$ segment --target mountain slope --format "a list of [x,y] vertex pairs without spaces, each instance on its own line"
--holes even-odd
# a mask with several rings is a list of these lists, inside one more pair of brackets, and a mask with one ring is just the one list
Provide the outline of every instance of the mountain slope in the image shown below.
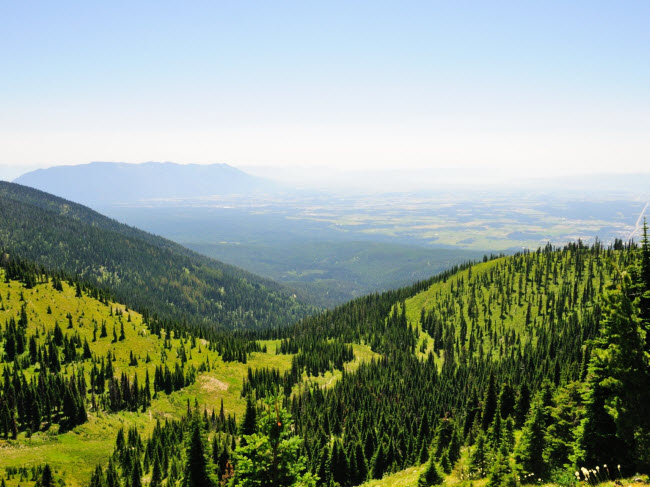
[[0,182],[0,246],[10,253],[16,253],[41,265],[66,271],[110,289],[121,302],[138,309],[148,309],[162,316],[186,319],[231,329],[271,327],[289,323],[310,311],[292,297],[290,291],[271,281],[195,253],[175,243],[119,223],[80,205],[17,184]]
[[17,178],[14,182],[41,190],[67,199],[89,205],[102,205],[157,199],[168,199],[217,195],[246,194],[259,191],[270,191],[276,188],[275,184],[262,178],[255,177],[226,164],[214,164],[206,165],[151,162],[139,164],[104,162],[95,162],[87,164],[68,166],[58,166],[32,171]]
[[[39,281],[29,285],[7,277],[6,270],[0,270],[0,477],[5,479],[8,468],[32,468],[48,461],[69,487],[87,486],[93,469],[112,453],[115,436],[119,428],[134,428],[149,435],[158,420],[178,419],[185,413],[187,401],[197,399],[218,413],[222,400],[228,423],[231,415],[241,416],[246,404],[240,393],[247,367],[259,368],[271,365],[283,370],[290,366],[290,356],[275,356],[272,342],[263,343],[271,348],[269,353],[258,351],[249,355],[247,364],[225,360],[217,351],[219,343],[191,338],[182,333],[159,329],[142,315],[116,302],[92,297],[92,290],[83,289],[79,294],[74,286],[64,281],[59,284],[50,277],[39,276]],[[87,418],[67,427],[66,409],[57,405],[61,395],[58,378],[68,381],[75,376],[84,378],[86,391],[83,396]],[[156,369],[183,370],[183,383],[165,391],[158,382]],[[16,438],[4,435],[5,404],[9,404],[17,425]],[[21,480],[21,473],[7,480],[7,486],[33,486],[31,473]],[[10,343],[24,343],[24,353],[18,345],[15,356],[8,356]],[[124,375],[133,389],[138,387],[139,400],[128,394]],[[24,314],[14,331],[10,321]],[[58,368],[52,366],[54,353],[57,357]],[[38,393],[32,394],[32,385]]]
[[[78,335],[75,364],[66,362],[68,375],[88,359],[80,358],[83,340],[93,338],[93,320],[109,322],[109,334],[90,343],[90,351],[112,349],[118,352],[117,366],[127,368],[131,351],[139,361],[127,370],[139,370],[169,359],[207,367],[207,376],[232,385],[225,396],[226,408],[238,412],[239,427],[208,414],[222,394],[219,383],[204,378],[172,393],[170,402],[152,403],[148,411],[176,419],[187,406],[185,420],[155,428],[146,415],[116,412],[125,426],[136,425],[128,440],[133,449],[126,449],[119,435],[112,450],[108,441],[91,446],[112,457],[123,483],[129,484],[134,464],[140,465],[145,486],[153,476],[155,457],[174,459],[162,466],[162,476],[173,486],[180,485],[183,467],[193,463],[182,441],[196,428],[212,444],[210,470],[227,476],[255,465],[242,463],[242,456],[254,443],[268,441],[268,422],[292,432],[304,458],[304,467],[321,479],[312,485],[364,485],[413,485],[432,462],[440,463],[449,484],[472,482],[497,485],[520,474],[521,485],[548,482],[567,486],[574,477],[573,453],[581,455],[578,441],[591,414],[598,415],[592,433],[605,435],[605,444],[590,445],[594,457],[575,457],[586,467],[623,464],[619,472],[603,472],[590,484],[649,470],[639,461],[645,453],[623,444],[613,450],[609,445],[618,439],[607,404],[592,400],[594,391],[609,400],[616,390],[599,389],[596,373],[607,385],[612,379],[647,384],[647,369],[624,370],[608,369],[605,343],[625,345],[626,355],[643,354],[645,331],[650,322],[640,314],[639,294],[650,302],[650,249],[646,242],[643,253],[618,241],[614,248],[578,244],[503,257],[455,268],[406,288],[360,298],[276,332],[280,340],[259,342],[250,355],[248,374],[241,379],[244,363],[224,364],[211,346],[180,331],[180,340],[167,341],[167,332],[151,322],[152,343],[143,331],[144,318],[112,303],[88,301],[89,290],[65,286],[57,295],[54,282],[29,277],[0,284],[1,309],[7,322],[0,336],[0,347],[12,351],[22,328],[40,345],[56,339],[54,320],[69,323],[63,332],[68,340]],[[9,440],[10,465],[39,465],[30,451],[29,420],[39,408],[23,407],[17,446]],[[644,435],[648,430],[647,419],[641,420],[649,391],[610,401]],[[37,361],[52,354],[33,352],[31,344],[17,359],[11,352],[0,369],[20,368],[35,378]],[[86,479],[94,461],[106,469],[108,458],[98,453],[85,461]],[[614,304],[629,290],[638,303],[625,309]],[[126,340],[111,339],[110,327],[125,324]],[[242,435],[249,427],[262,438],[246,446]],[[88,435],[94,419],[75,427],[75,435]],[[51,441],[49,433],[38,430],[34,442]],[[48,458],[57,467],[62,461],[50,449]],[[216,339],[224,343],[236,336],[225,333]],[[638,397],[642,403],[634,410],[626,406]],[[260,469],[261,485],[273,485]],[[246,421],[257,414],[257,429]],[[103,394],[101,400],[111,402],[114,394]],[[63,346],[62,356],[67,357],[71,346]],[[61,442],[76,438],[64,432]],[[65,306],[55,307],[62,298],[69,300]],[[11,320],[20,316],[17,329]],[[15,475],[9,487],[19,484]],[[246,414],[241,416],[246,397]]]

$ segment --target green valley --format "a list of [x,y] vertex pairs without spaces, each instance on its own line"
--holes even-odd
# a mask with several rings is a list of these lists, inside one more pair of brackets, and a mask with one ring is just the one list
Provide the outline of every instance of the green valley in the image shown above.
[[[3,417],[10,419],[1,447],[3,463],[11,487],[39,477],[44,462],[69,486],[107,485],[109,477],[149,485],[177,485],[184,477],[183,466],[192,456],[184,437],[204,437],[204,472],[223,485],[244,485],[273,471],[254,467],[266,457],[247,446],[250,441],[260,447],[275,437],[265,421],[277,415],[279,445],[291,445],[284,460],[296,466],[288,485],[420,485],[425,472],[435,472],[450,485],[487,482],[501,485],[538,483],[537,479],[563,485],[589,480],[577,467],[586,465],[590,471],[599,465],[621,465],[621,470],[598,474],[603,482],[644,471],[644,408],[629,409],[625,405],[646,393],[641,390],[625,395],[595,377],[613,377],[630,387],[644,383],[646,309],[650,252],[618,242],[614,247],[570,245],[560,249],[547,248],[458,267],[406,288],[362,297],[284,328],[254,333],[192,331],[117,304],[97,289],[19,261],[5,262],[8,279],[2,286],[4,398],[16,388],[36,388],[54,372],[51,349],[59,356],[61,378],[78,383],[87,420],[70,423],[69,408],[24,406]],[[610,405],[635,429],[619,430],[610,411],[593,396],[598,390],[602,397],[618,398]],[[620,327],[633,326],[626,343],[620,340]],[[116,401],[115,387],[131,391]],[[615,451],[601,446],[602,441],[620,445]],[[626,356],[611,352],[627,346]],[[173,372],[166,382],[162,366]],[[643,296],[633,304],[626,296]],[[22,332],[22,352],[16,345]],[[104,373],[110,361],[112,374]]]
[[20,255],[46,267],[60,269],[87,280],[104,289],[110,289],[121,302],[141,310],[148,309],[160,316],[225,329],[243,329],[262,328],[286,325],[314,309],[296,299],[291,290],[276,283],[195,253],[173,242],[112,220],[88,208],[36,190],[15,184],[0,182],[0,245],[7,253]]

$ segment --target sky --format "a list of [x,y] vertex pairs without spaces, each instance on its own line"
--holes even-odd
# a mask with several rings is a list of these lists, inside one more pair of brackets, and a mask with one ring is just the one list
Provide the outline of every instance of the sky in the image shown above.
[[36,167],[97,161],[208,163],[225,162],[240,167],[346,171],[454,168],[471,172],[530,176],[598,171],[650,172],[650,2],[603,1],[545,2],[460,1],[197,2],[82,2],[0,1],[0,169],[17,174]]

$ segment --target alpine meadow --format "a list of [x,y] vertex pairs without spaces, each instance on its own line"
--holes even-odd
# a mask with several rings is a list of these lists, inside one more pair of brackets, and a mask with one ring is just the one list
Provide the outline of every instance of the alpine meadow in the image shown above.
[[0,487],[642,487],[650,482],[650,2],[577,2],[303,1],[82,2],[34,0],[1,3],[0,152]]

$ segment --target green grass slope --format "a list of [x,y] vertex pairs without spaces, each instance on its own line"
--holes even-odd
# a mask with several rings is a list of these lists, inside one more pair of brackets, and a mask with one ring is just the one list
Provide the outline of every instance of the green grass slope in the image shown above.
[[[35,337],[38,345],[42,345],[57,324],[67,338],[79,336],[81,343],[88,342],[93,359],[78,359],[62,365],[63,376],[83,374],[88,384],[93,363],[107,357],[109,351],[113,357],[114,376],[119,377],[123,372],[132,380],[137,375],[142,385],[147,371],[153,382],[156,367],[164,364],[172,369],[186,357],[185,371],[192,367],[198,371],[195,382],[170,394],[159,392],[145,411],[121,411],[114,413],[101,406],[93,409],[90,391],[85,398],[89,421],[62,433],[58,423],[43,421],[38,431],[30,433],[21,429],[16,439],[0,437],[0,477],[19,469],[7,482],[7,486],[32,486],[32,470],[48,462],[69,487],[81,487],[86,485],[95,466],[106,461],[113,449],[118,428],[136,427],[144,438],[150,434],[157,420],[178,419],[186,413],[188,401],[217,414],[223,400],[225,416],[242,417],[246,400],[240,396],[248,369],[274,368],[282,372],[290,370],[292,354],[276,354],[277,341],[259,342],[266,351],[250,354],[246,363],[224,361],[206,340],[176,337],[162,333],[164,339],[149,332],[142,315],[121,304],[110,301],[106,303],[86,295],[78,297],[75,288],[63,281],[63,291],[55,290],[52,281],[40,283],[31,288],[15,280],[5,281],[6,272],[0,269],[0,380],[5,369],[13,370],[15,364],[3,361],[6,342],[6,324],[9,319],[19,317],[24,306],[28,322],[26,336]],[[355,346],[355,360],[346,366],[347,371],[354,371],[362,361],[369,360],[374,354],[365,346]],[[324,387],[333,385],[341,376],[340,372],[330,373],[308,380]],[[38,378],[42,369],[39,363],[22,369],[27,379]],[[119,336],[123,324],[126,339],[113,342],[113,328]],[[100,337],[102,324],[106,326],[108,336]],[[137,365],[132,365],[131,355],[137,359]],[[21,356],[23,360],[29,355],[26,350]],[[82,347],[76,350],[81,355]]]

